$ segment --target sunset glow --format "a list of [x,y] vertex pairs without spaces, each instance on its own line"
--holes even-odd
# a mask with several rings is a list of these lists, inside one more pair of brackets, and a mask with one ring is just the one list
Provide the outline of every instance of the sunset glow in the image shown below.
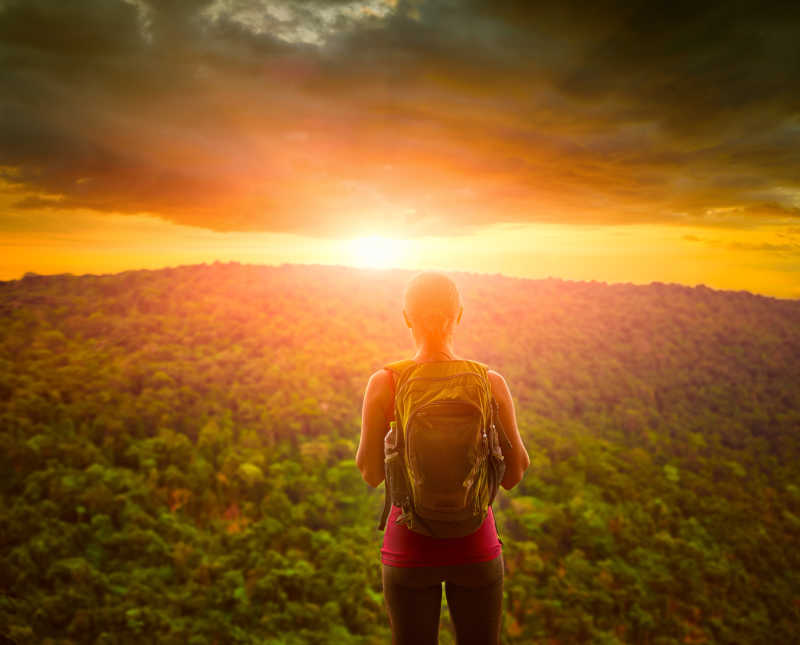
[[382,269],[397,266],[404,261],[404,250],[407,244],[400,240],[379,236],[366,236],[351,240],[347,245],[347,253],[350,257],[349,263],[346,259],[344,263],[359,267]]
[[[800,298],[800,181],[797,174],[800,131],[792,89],[800,82],[792,57],[796,40],[781,17],[760,9],[727,16],[693,10],[652,31],[666,15],[650,16],[646,2],[639,10],[549,10],[524,2],[480,9],[472,3],[355,1],[335,6],[313,1],[302,10],[293,4],[260,0],[251,5],[220,0],[206,6],[116,1],[97,6],[44,0],[36,5],[14,2],[0,4],[0,27],[11,68],[0,76],[0,279],[15,279],[27,272],[104,272],[220,260],[274,263],[350,264],[361,267],[452,268],[460,270],[629,282],[676,281]],[[89,40],[62,34],[94,34]]]

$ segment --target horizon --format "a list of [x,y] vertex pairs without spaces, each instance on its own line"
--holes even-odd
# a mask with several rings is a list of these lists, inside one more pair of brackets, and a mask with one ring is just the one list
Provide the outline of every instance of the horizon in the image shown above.
[[667,281],[653,280],[646,282],[624,281],[611,281],[591,279],[574,279],[555,276],[534,277],[511,275],[499,272],[438,268],[412,269],[400,267],[377,267],[357,266],[350,264],[335,264],[284,262],[274,264],[242,262],[235,260],[215,260],[191,264],[170,265],[151,268],[140,268],[126,269],[114,272],[90,273],[79,273],[67,272],[51,273],[25,272],[22,276],[5,280],[0,279],[0,285],[23,281],[27,278],[45,278],[68,277],[76,278],[93,277],[97,278],[114,277],[137,272],[156,272],[172,270],[207,268],[217,265],[262,269],[302,268],[311,269],[341,269],[372,274],[405,273],[412,274],[422,271],[433,271],[440,272],[456,277],[460,276],[497,278],[533,282],[548,282],[586,284],[601,287],[618,287],[627,286],[644,288],[654,286],[661,286],[692,290],[702,289],[722,293],[738,293],[760,298],[789,302],[800,302],[800,297],[796,298],[783,297],[741,289],[719,288],[704,283],[688,284]]

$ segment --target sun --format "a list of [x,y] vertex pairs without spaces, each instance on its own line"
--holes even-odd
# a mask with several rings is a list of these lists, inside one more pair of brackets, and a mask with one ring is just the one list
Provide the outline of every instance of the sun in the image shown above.
[[402,260],[405,253],[406,241],[375,235],[355,238],[349,241],[347,245],[348,264],[359,267],[382,269],[396,266]]

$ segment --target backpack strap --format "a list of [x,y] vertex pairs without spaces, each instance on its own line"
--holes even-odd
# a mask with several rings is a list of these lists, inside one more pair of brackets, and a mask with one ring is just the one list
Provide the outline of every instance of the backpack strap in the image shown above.
[[418,364],[412,359],[398,361],[385,365],[383,369],[391,373],[393,377],[391,379],[392,397],[393,401],[389,421],[394,421],[396,416],[395,409],[394,400],[396,393],[396,385],[408,369]]
[[388,372],[391,386],[392,394],[392,404],[390,409],[391,411],[388,420],[390,422],[395,420],[395,400],[396,392],[395,377],[393,372],[388,368],[383,368]]
[[[396,414],[395,411],[395,404],[396,386],[395,381],[399,379],[407,370],[416,365],[416,362],[412,359],[407,359],[388,364],[383,368],[390,373],[390,380],[392,392],[392,402],[390,418],[388,419],[390,422],[395,421]],[[388,486],[385,484],[385,497],[384,506],[378,526],[379,530],[383,530],[391,510],[392,503]]]
[[394,373],[399,376],[403,374],[407,370],[412,367],[418,364],[412,359],[407,359],[405,360],[398,361],[384,365],[384,369],[388,370]]
[[505,444],[508,448],[512,448],[511,442],[506,435],[500,420],[499,413],[499,405],[493,393],[491,384],[488,373],[489,369],[488,365],[479,361],[474,360],[468,361],[480,367],[484,371],[485,384],[489,398],[491,410],[490,414],[497,427],[499,428],[498,435],[498,439]]

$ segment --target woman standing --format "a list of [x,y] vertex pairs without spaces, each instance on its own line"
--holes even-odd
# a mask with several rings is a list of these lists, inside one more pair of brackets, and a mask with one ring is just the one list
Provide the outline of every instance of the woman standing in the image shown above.
[[[477,531],[463,537],[438,538],[413,531],[397,520],[403,511],[392,505],[386,527],[381,555],[384,594],[395,645],[425,645],[437,643],[443,581],[449,609],[459,645],[497,645],[500,636],[503,583],[503,558],[491,507]],[[410,365],[458,360],[468,366],[480,365],[455,355],[453,347],[453,329],[460,321],[463,311],[458,290],[451,279],[439,273],[420,273],[410,281],[405,290],[403,315],[417,348]],[[384,480],[384,439],[394,416],[394,398],[397,373],[391,369],[380,369],[369,378],[363,402],[361,434],[356,461],[365,481],[375,488]],[[499,418],[506,440],[502,441],[505,470],[501,485],[509,490],[519,482],[530,462],[518,430],[512,398],[504,377],[489,369],[486,374],[499,410]]]

